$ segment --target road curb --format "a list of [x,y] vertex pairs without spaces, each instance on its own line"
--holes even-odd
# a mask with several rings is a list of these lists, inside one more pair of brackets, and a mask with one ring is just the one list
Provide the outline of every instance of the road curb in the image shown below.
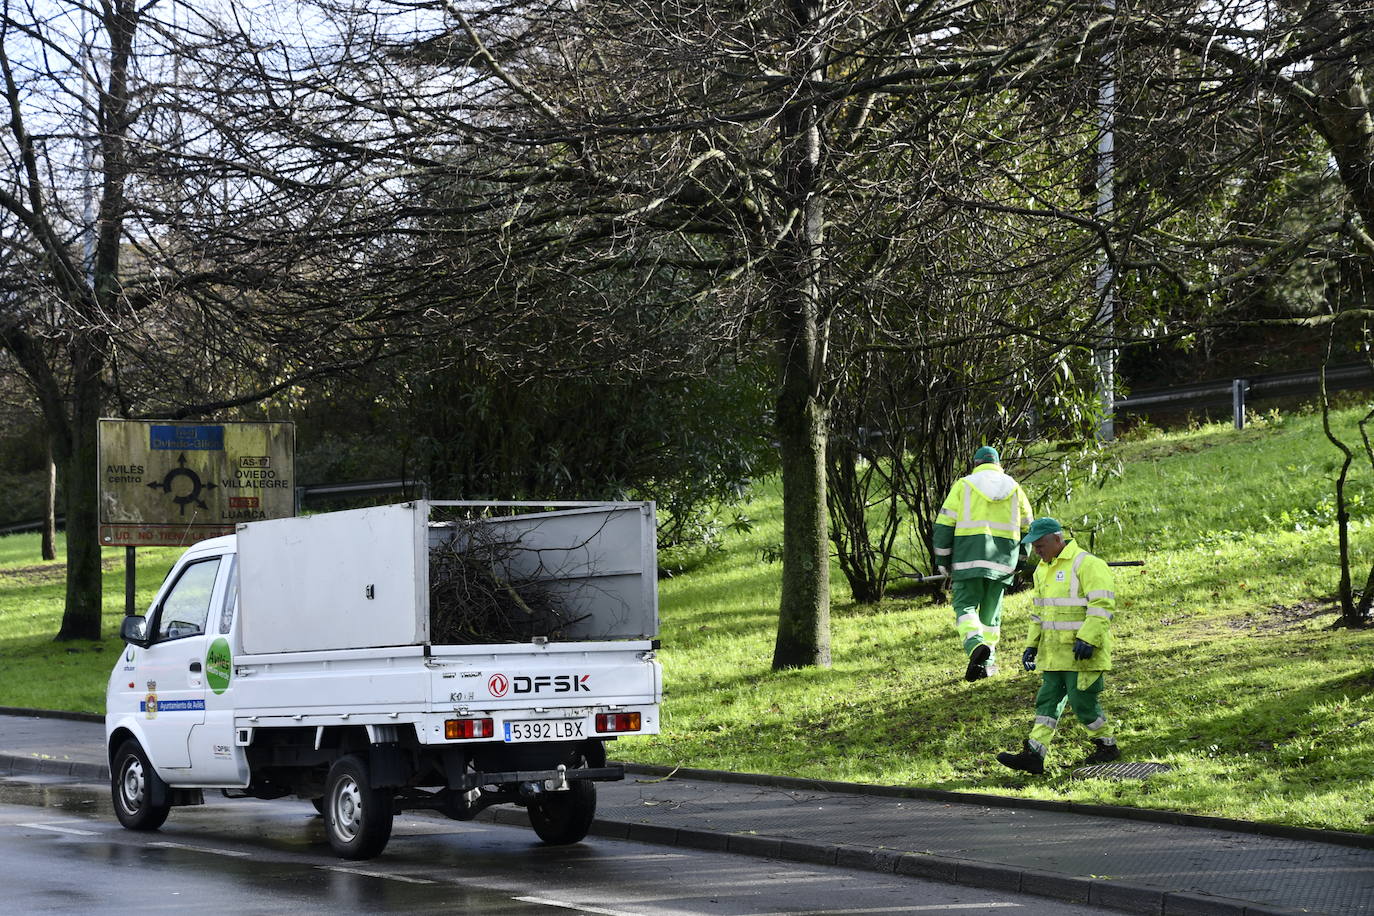
[[105,719],[104,715],[79,712],[30,708],[0,706],[0,715],[23,717],[52,718],[86,722],[103,723]]
[[41,775],[62,776],[105,783],[109,781],[109,770],[107,765],[50,757],[26,756],[0,753],[0,775]]
[[[590,835],[666,846],[744,855],[814,865],[829,865],[938,881],[983,889],[1017,892],[1044,898],[1154,916],[1294,916],[1303,911],[1268,907],[1236,899],[1167,891],[1160,888],[885,848],[846,844],[825,844],[759,834],[739,834],[597,818],[591,826]],[[0,754],[0,775],[46,775],[109,782],[109,767],[94,763]],[[528,814],[522,809],[502,806],[486,809],[476,820],[530,829]]]
[[816,791],[890,798],[904,798],[1000,808],[1041,810],[1051,812],[1098,816],[1267,836],[1279,838],[1374,849],[1374,835],[1272,824],[1162,810],[1051,801],[978,793],[967,793],[907,786],[890,786],[700,769],[620,762],[628,773],[658,777],[673,776],[689,779],[807,791]]

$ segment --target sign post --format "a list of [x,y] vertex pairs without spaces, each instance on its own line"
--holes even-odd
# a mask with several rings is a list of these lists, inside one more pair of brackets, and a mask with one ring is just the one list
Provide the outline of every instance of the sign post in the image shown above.
[[125,616],[134,616],[136,612],[135,605],[136,563],[135,548],[127,545],[125,549],[126,563],[125,602]]
[[294,423],[198,423],[101,419],[99,433],[100,493],[99,534],[102,546],[126,546],[126,614],[133,614],[136,546],[184,546],[208,538],[234,533],[238,522],[294,516]]

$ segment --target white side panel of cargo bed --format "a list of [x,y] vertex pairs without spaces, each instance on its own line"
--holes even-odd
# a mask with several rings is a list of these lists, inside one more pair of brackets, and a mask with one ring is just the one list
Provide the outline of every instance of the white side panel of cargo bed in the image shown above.
[[410,504],[247,523],[238,530],[242,651],[249,654],[410,645],[426,643],[429,630],[426,543],[419,511]]
[[246,656],[236,658],[236,712],[240,719],[333,716],[331,724],[342,724],[357,717],[382,716],[394,722],[397,713],[422,711],[428,707],[430,671],[425,665],[421,647],[394,648]]

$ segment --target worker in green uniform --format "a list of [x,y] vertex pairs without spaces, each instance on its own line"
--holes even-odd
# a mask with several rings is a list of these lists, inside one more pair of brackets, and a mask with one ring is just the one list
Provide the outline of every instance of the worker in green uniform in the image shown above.
[[1000,633],[1003,593],[1011,583],[1020,554],[1019,540],[1033,517],[1030,503],[1018,482],[1002,470],[998,449],[984,444],[974,452],[972,473],[956,481],[936,518],[933,535],[934,560],[940,571],[951,579],[955,624],[967,661],[964,679],[970,683],[997,673],[996,648]]
[[1022,664],[1026,671],[1040,669],[1043,681],[1036,697],[1036,718],[1030,734],[1019,753],[1001,752],[996,759],[1007,768],[1034,774],[1043,774],[1046,755],[1066,705],[1071,707],[1079,722],[1092,734],[1094,748],[1082,763],[1093,764],[1115,761],[1121,756],[1110,724],[1098,701],[1105,684],[1105,673],[1111,669],[1112,623],[1116,603],[1113,577],[1107,563],[1066,538],[1060,522],[1048,517],[1035,519],[1023,539],[1041,559],[1034,575],[1033,609]]

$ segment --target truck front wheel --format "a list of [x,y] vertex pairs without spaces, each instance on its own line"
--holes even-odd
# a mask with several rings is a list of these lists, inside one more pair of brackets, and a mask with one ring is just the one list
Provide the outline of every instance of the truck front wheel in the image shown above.
[[595,814],[596,802],[596,790],[592,781],[578,780],[569,783],[567,791],[543,792],[528,803],[528,812],[531,825],[542,841],[553,845],[564,845],[579,842],[587,835]]
[[340,857],[355,860],[371,858],[380,854],[388,842],[392,828],[394,807],[390,790],[371,787],[368,764],[358,755],[347,755],[335,761],[328,773],[323,806],[328,838],[331,846]]
[[112,801],[117,818],[125,828],[142,831],[156,830],[166,821],[171,807],[170,803],[151,804],[154,781],[160,779],[152,767],[144,751],[136,740],[130,739],[122,743],[112,759],[111,776]]

